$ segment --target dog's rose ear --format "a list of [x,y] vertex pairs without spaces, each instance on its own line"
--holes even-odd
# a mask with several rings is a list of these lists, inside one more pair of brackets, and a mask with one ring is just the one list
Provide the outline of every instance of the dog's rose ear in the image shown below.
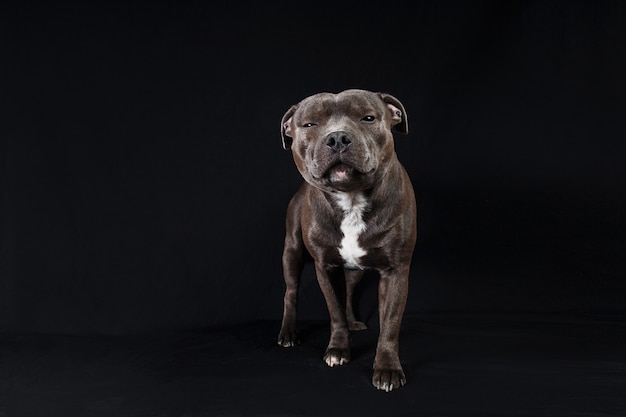
[[383,93],[379,93],[380,98],[386,103],[388,109],[391,114],[392,119],[392,131],[403,134],[408,134],[408,122],[406,112],[403,105],[398,99],[393,96],[389,94]]
[[289,150],[293,141],[292,137],[291,121],[292,117],[296,110],[298,106],[294,105],[283,115],[281,122],[281,135],[283,147],[285,150]]

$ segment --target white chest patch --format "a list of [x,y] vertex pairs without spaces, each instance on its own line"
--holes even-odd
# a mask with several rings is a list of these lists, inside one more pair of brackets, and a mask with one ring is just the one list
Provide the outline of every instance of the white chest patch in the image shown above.
[[344,261],[344,265],[349,268],[353,268],[364,269],[360,264],[360,258],[368,253],[358,244],[358,238],[366,229],[366,225],[363,219],[363,215],[368,206],[368,200],[360,193],[337,193],[336,200],[338,204],[343,211],[343,219],[340,226],[343,236],[341,243],[338,249],[340,255]]

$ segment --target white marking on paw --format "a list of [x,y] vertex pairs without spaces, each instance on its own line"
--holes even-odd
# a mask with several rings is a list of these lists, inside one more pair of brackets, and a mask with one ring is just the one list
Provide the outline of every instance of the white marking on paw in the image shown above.
[[360,258],[368,253],[359,245],[358,240],[359,236],[366,230],[366,225],[363,219],[363,215],[368,207],[368,200],[360,193],[342,193],[336,194],[336,201],[344,213],[340,228],[344,236],[338,249],[340,254],[344,261],[344,265],[349,268],[353,268],[364,269],[360,264]]
[[335,356],[331,356],[333,355],[326,357],[326,362],[328,366],[333,367],[336,365],[342,365],[346,363],[346,360],[343,358],[338,358]]

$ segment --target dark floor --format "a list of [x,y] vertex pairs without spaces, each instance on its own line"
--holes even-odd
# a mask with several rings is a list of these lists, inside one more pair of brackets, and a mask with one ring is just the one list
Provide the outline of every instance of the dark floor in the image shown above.
[[606,315],[528,315],[431,314],[405,317],[401,339],[401,357],[408,381],[406,386],[390,393],[379,392],[369,384],[377,332],[376,328],[353,334],[353,361],[342,367],[329,369],[321,360],[328,333],[326,322],[301,323],[302,344],[295,348],[282,348],[275,344],[279,323],[266,321],[214,331],[122,337],[86,337],[5,334],[0,340],[0,417],[181,416],[572,416],[626,416],[626,316]]

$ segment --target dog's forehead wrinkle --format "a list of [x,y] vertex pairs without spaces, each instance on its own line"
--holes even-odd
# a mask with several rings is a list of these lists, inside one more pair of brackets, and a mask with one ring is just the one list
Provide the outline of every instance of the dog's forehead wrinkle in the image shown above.
[[341,114],[345,118],[360,118],[369,114],[381,114],[385,112],[380,101],[377,97],[371,97],[367,95],[351,94],[341,94],[321,93],[303,100],[299,105],[297,117],[301,122],[306,122],[305,119],[325,119],[337,114]]
[[347,94],[343,94],[338,97],[338,101],[347,103],[354,107],[361,108],[375,108],[379,109],[383,106],[383,102],[377,95],[369,93],[362,94],[358,93],[352,93],[348,92]]
[[333,114],[336,102],[334,96],[326,93],[323,93],[318,95],[312,96],[302,101],[299,106],[296,116],[299,120],[304,121],[304,119],[318,119],[324,117],[328,117]]

